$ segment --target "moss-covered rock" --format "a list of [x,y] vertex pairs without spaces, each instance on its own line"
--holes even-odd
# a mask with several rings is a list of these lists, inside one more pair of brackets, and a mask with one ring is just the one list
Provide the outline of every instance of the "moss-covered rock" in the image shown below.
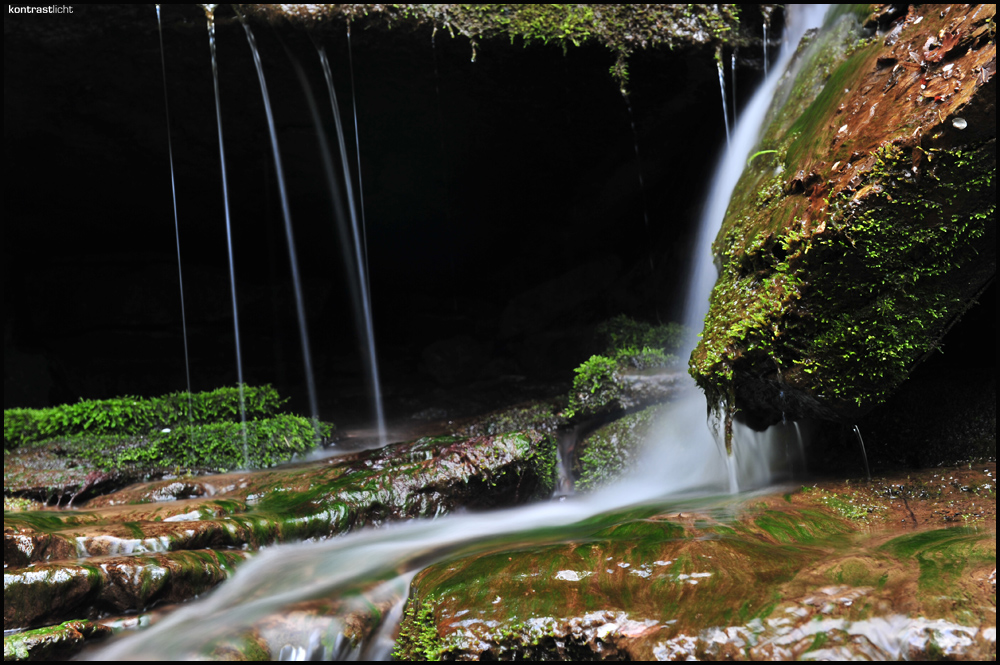
[[[416,575],[397,644],[396,657],[411,659],[587,660],[592,659],[682,659],[925,658],[936,655],[969,660],[994,656],[995,540],[992,530],[940,527],[941,522],[899,523],[890,496],[869,496],[885,519],[873,523],[831,507],[830,497],[844,497],[850,486],[831,484],[828,490],[809,488],[780,497],[756,498],[736,509],[728,507],[646,508],[611,514],[545,534],[546,541],[514,550],[502,549],[436,564]],[[991,482],[989,474],[978,472],[979,481]]]
[[680,371],[677,353],[687,334],[683,327],[677,324],[652,325],[621,315],[599,325],[596,330],[603,353],[592,356],[578,367],[563,415],[569,419],[582,419],[600,415],[617,414],[668,400],[676,395],[680,386]]
[[816,417],[851,422],[893,392],[995,275],[995,186],[996,156],[994,7],[913,7],[884,35],[862,30],[848,12],[799,53],[799,72],[777,96],[770,122],[735,191],[713,250],[721,266],[701,342],[691,358],[691,373],[715,403],[726,402],[762,424],[788,417]]
[[573,470],[575,479],[574,488],[578,491],[591,491],[609,484],[635,469],[639,456],[662,407],[653,406],[601,426],[587,435],[578,443],[574,452]]
[[207,473],[243,467],[264,468],[285,462],[314,448],[317,441],[317,432],[313,421],[293,415],[279,415],[272,418],[250,421],[244,426],[236,421],[193,426],[183,425],[171,430],[150,432],[143,435],[78,435],[55,438],[22,446],[4,456],[4,493],[12,493],[54,503],[77,500],[108,492],[132,483],[172,474]]
[[76,620],[53,626],[25,631],[4,637],[4,661],[20,661],[65,660],[80,650],[86,640],[105,637],[113,633],[110,628],[90,621]]

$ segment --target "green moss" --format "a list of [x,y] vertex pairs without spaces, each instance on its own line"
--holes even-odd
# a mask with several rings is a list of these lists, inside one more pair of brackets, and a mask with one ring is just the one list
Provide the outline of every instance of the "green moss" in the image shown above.
[[430,26],[435,32],[446,29],[451,36],[462,35],[470,40],[474,61],[478,44],[495,38],[525,44],[545,44],[560,47],[565,51],[572,47],[595,43],[606,47],[616,58],[610,72],[624,91],[628,78],[628,57],[639,49],[693,45],[719,45],[739,42],[739,5],[722,5],[504,4],[362,5],[333,5],[301,10],[294,6],[256,6],[251,14],[300,20],[310,24],[324,18],[343,18],[367,27]]
[[687,331],[683,326],[673,323],[658,325],[637,321],[622,314],[599,325],[597,329],[597,336],[605,350],[603,355],[594,355],[576,369],[572,388],[568,401],[568,406],[563,415],[567,418],[573,418],[579,415],[591,415],[615,406],[623,393],[618,376],[619,372],[669,367],[678,363],[677,352],[687,336]]
[[[152,432],[145,435],[75,435],[61,437],[25,446],[26,452],[32,448],[57,448],[61,456],[85,461],[99,471],[114,472],[130,467],[175,471],[194,470],[222,471],[244,467],[244,449],[243,424],[236,422],[221,422],[190,427],[183,425],[166,432]],[[279,415],[271,418],[246,422],[247,462],[251,468],[264,468],[291,460],[294,455],[312,449],[317,441],[313,421],[298,416]]]
[[440,661],[444,650],[442,640],[438,634],[434,614],[435,600],[429,597],[425,597],[421,599],[411,596],[406,605],[395,647],[392,654],[394,659],[405,661]]
[[[44,409],[8,409],[4,411],[4,430],[5,448],[15,448],[25,444],[63,436],[79,434],[144,434],[151,431],[187,425],[198,425],[221,421],[237,421],[241,420],[240,389],[227,387],[208,392],[190,394],[182,392],[152,398],[126,397],[103,400],[90,400]],[[271,385],[257,387],[245,386],[242,391],[247,419],[268,418],[278,413],[285,402]]]
[[634,467],[659,407],[650,407],[640,412],[631,414],[599,428],[583,440],[580,444],[581,452],[575,461],[574,470],[577,477],[574,487],[578,491],[591,491],[601,487],[621,477],[625,472]]

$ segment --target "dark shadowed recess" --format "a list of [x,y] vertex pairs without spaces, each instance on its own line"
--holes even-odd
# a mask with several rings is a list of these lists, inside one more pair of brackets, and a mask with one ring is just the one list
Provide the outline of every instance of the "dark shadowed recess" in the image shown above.
[[[593,324],[621,311],[650,320],[676,318],[697,214],[724,136],[715,63],[707,50],[641,52],[632,59],[631,96],[646,188],[642,193],[627,107],[609,71],[613,56],[600,47],[561,48],[496,40],[481,43],[474,64],[468,39],[427,31],[355,29],[352,36],[375,329],[390,410],[403,415],[439,388],[509,382],[514,392],[536,382],[565,381],[587,353]],[[184,388],[179,297],[159,49],[153,6],[77,8],[71,16],[8,16],[5,21],[5,406],[27,406],[125,393],[152,394]],[[218,31],[219,68],[247,381],[270,382],[299,402],[303,383],[286,249],[261,97],[246,38],[229,8],[221,8]],[[302,64],[332,141],[333,123],[319,62],[309,34],[292,26],[257,25],[256,32],[272,97],[285,166],[324,412],[345,418],[367,418],[358,342],[315,129],[290,57]],[[232,383],[235,377],[219,161],[205,18],[198,7],[165,7],[164,32],[194,390]],[[313,34],[330,52],[352,166],[355,160],[346,34],[343,25],[330,25]],[[759,54],[742,57],[738,88],[744,98],[759,78]]]

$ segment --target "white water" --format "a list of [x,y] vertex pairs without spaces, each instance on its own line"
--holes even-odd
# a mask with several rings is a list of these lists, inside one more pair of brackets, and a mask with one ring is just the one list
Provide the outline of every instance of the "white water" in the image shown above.
[[238,310],[236,291],[231,219],[229,201],[228,183],[222,125],[221,105],[215,37],[214,9],[218,6],[214,4],[203,4],[203,8],[207,18],[214,86],[224,204],[229,272],[230,278],[232,307],[233,311],[237,369],[237,375],[243,444],[244,468],[249,467],[243,370]]
[[[376,530],[370,529],[317,543],[304,543],[271,547],[241,567],[234,577],[202,600],[188,604],[144,632],[113,644],[94,655],[95,659],[176,659],[202,656],[218,641],[237,636],[256,622],[295,603],[317,598],[346,597],[363,604],[359,595],[388,597],[406,587],[412,572],[441,559],[502,547],[564,541],[593,527],[576,526],[588,518],[628,506],[668,501],[677,506],[692,496],[765,486],[793,473],[801,462],[802,441],[796,423],[760,434],[734,426],[734,455],[730,458],[705,426],[705,400],[692,386],[683,397],[666,408],[661,427],[636,475],[599,493],[482,515],[469,514],[395,524]],[[709,245],[717,232],[730,196],[758,134],[777,79],[772,80],[788,61],[790,48],[785,48],[774,73],[755,95],[736,130],[736,136],[718,170],[700,230],[695,274],[712,272]],[[693,284],[688,296],[687,322],[703,320],[714,277]],[[809,26],[818,25],[823,13],[808,8],[801,12],[789,9],[788,30],[795,30],[793,46]],[[371,658],[388,656],[388,652],[368,650],[364,653],[324,654]],[[380,628],[382,641],[393,631],[397,617]],[[313,655],[290,646],[287,654]]]

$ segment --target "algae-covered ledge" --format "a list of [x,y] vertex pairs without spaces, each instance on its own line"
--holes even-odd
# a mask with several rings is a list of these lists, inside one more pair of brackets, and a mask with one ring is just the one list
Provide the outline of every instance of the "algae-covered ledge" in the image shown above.
[[690,361],[691,373],[716,405],[725,402],[763,425],[781,418],[817,417],[849,422],[893,393],[995,276],[996,65],[995,6],[912,7],[899,17],[876,12],[862,28],[850,15],[841,15],[839,27],[813,39],[819,48],[801,48],[799,71],[776,97],[770,121],[734,193],[714,250],[720,269],[702,339]]

